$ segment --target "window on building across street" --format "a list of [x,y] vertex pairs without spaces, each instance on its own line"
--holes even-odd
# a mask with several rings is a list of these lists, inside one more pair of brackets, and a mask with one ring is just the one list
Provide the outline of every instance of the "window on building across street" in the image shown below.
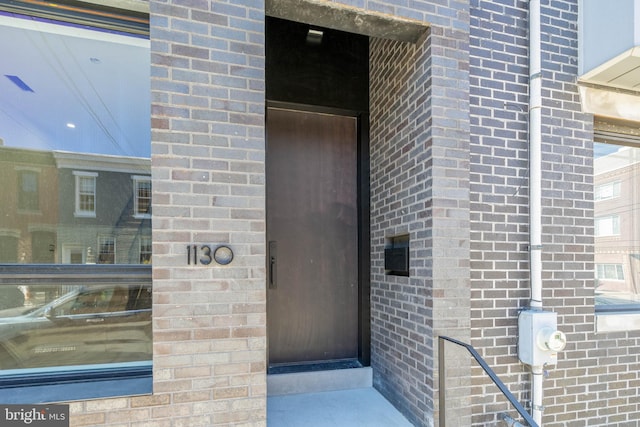
[[151,264],[152,260],[152,241],[150,236],[141,236],[140,241],[140,264]]
[[18,209],[26,211],[39,211],[39,179],[38,172],[34,170],[18,170],[18,180],[19,184],[18,193]]
[[623,264],[596,264],[596,278],[599,280],[624,280]]
[[98,264],[115,264],[116,245],[115,238],[112,236],[99,236],[99,245]]
[[[151,330],[151,245],[150,76],[148,14],[75,1],[72,9],[55,3],[16,0],[0,3],[0,39],[11,43],[0,43],[0,218],[0,402],[5,403],[28,403],[31,389],[38,400],[61,401],[151,392],[152,335]],[[78,382],[101,381],[108,377],[111,385],[73,387]]]
[[620,234],[620,220],[619,215],[607,215],[609,216],[599,217],[595,219],[595,232],[596,236],[614,236]]
[[133,176],[134,198],[134,212],[136,217],[150,217],[151,209],[151,181],[149,177]]
[[75,181],[75,216],[89,216],[94,217],[96,213],[96,208],[95,204],[96,198],[96,180],[98,175],[97,173],[77,172],[74,171]]
[[635,329],[640,328],[640,249],[640,148],[629,145],[620,145],[597,142],[594,145],[594,165],[595,267],[595,295],[598,329],[603,331],[610,330]]
[[595,190],[595,199],[596,201],[612,199],[620,196],[621,182],[619,181],[611,181],[613,182],[608,182],[598,185]]

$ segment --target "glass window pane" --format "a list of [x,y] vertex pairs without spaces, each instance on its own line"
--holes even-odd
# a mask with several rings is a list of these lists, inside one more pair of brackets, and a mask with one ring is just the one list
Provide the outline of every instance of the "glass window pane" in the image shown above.
[[152,248],[152,241],[150,236],[142,236],[140,242],[140,264],[151,264]]
[[640,188],[640,148],[600,143],[595,143],[594,150],[595,190],[595,223],[596,303],[599,307],[623,306],[627,309],[635,307],[640,311],[640,246],[640,192],[636,189]]
[[[0,18],[0,39],[13,41],[0,46],[0,55],[10,77],[0,73],[0,154],[0,263],[44,263],[67,264],[92,263],[134,264],[151,262],[151,254],[140,255],[140,238],[151,234],[150,125],[150,74],[149,41],[146,37],[68,25],[44,20],[37,21],[16,16]],[[112,236],[110,243],[100,240],[105,236]]]
[[115,239],[112,237],[99,237],[99,245],[98,264],[114,264],[116,251],[115,243]]
[[[0,375],[11,374],[7,369],[19,369],[29,376],[60,366],[86,368],[90,365],[117,364],[151,360],[151,288],[150,269],[121,264],[150,264],[152,259],[151,231],[150,106],[150,59],[148,38],[15,15],[1,15],[0,20],[0,39],[12,42],[0,44],[0,57],[8,75],[0,74],[0,217]],[[134,188],[134,177],[147,177]],[[111,279],[116,272],[122,276],[120,281]],[[31,281],[37,271],[38,282]]]
[[38,175],[37,172],[29,171],[23,171],[19,173],[18,178],[20,182],[20,187],[18,190],[18,208],[24,210],[30,210],[35,211],[39,209]]
[[90,177],[78,176],[78,201],[79,205],[77,210],[81,212],[88,212],[95,213],[95,177]]
[[110,284],[106,285],[29,285],[25,286],[5,285],[0,286],[0,335],[2,342],[0,349],[0,369],[29,369],[53,366],[75,366],[144,361],[151,359],[151,287],[147,284]]
[[151,182],[149,178],[136,177],[134,180],[134,186],[135,192],[134,196],[135,200],[135,211],[136,215],[150,215],[151,211]]

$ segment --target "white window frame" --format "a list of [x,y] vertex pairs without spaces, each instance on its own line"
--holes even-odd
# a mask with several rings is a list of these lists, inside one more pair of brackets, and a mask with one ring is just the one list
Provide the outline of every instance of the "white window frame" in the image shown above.
[[103,264],[100,260],[100,256],[102,252],[103,243],[108,241],[112,242],[113,252],[113,264],[117,264],[117,244],[115,236],[111,235],[102,235],[98,237],[98,248],[96,256],[96,262]]
[[610,200],[615,198],[620,197],[621,191],[621,181],[617,180],[598,185],[595,189],[594,200],[597,201]]
[[[600,280],[613,280],[624,281],[625,279],[623,264],[619,263],[602,263],[600,264],[596,264],[596,278]],[[606,277],[606,272],[611,272],[615,272],[615,277]]]
[[[620,219],[619,215],[615,214],[613,215],[608,215],[595,218],[595,237],[620,236]],[[603,230],[605,223],[607,226],[607,230]],[[608,230],[610,227],[610,233]]]
[[[96,218],[97,200],[97,181],[98,173],[94,172],[76,171],[72,171],[75,178],[75,206],[74,215],[77,217],[89,217]],[[81,180],[87,178],[93,178],[93,210],[82,209],[81,206]]]
[[[151,189],[151,178],[152,177],[148,176],[132,175],[133,185],[134,211],[133,216],[139,219],[151,218],[151,213],[139,213],[139,196],[138,192],[139,184],[145,182],[150,184],[150,191]],[[149,197],[149,206],[151,209],[151,194]]]
[[[150,236],[141,236],[139,239],[139,258],[141,258],[143,254],[148,254],[149,256],[149,263],[147,264],[151,264],[152,258],[152,237]],[[144,262],[140,263],[144,264]]]

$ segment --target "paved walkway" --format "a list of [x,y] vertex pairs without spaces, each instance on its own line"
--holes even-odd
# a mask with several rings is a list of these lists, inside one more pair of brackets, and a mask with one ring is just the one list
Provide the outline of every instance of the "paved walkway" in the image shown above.
[[354,426],[365,427],[412,427],[411,423],[403,416],[380,394],[374,388],[362,388],[357,389],[286,395],[268,397],[267,410],[267,427],[350,427]]

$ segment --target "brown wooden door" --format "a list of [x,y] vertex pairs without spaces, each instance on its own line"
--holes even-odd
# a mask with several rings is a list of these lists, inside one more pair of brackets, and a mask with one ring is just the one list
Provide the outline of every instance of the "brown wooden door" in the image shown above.
[[357,118],[311,112],[269,108],[267,114],[267,235],[269,252],[267,258],[269,364],[272,366],[358,358],[358,244],[357,187]]

